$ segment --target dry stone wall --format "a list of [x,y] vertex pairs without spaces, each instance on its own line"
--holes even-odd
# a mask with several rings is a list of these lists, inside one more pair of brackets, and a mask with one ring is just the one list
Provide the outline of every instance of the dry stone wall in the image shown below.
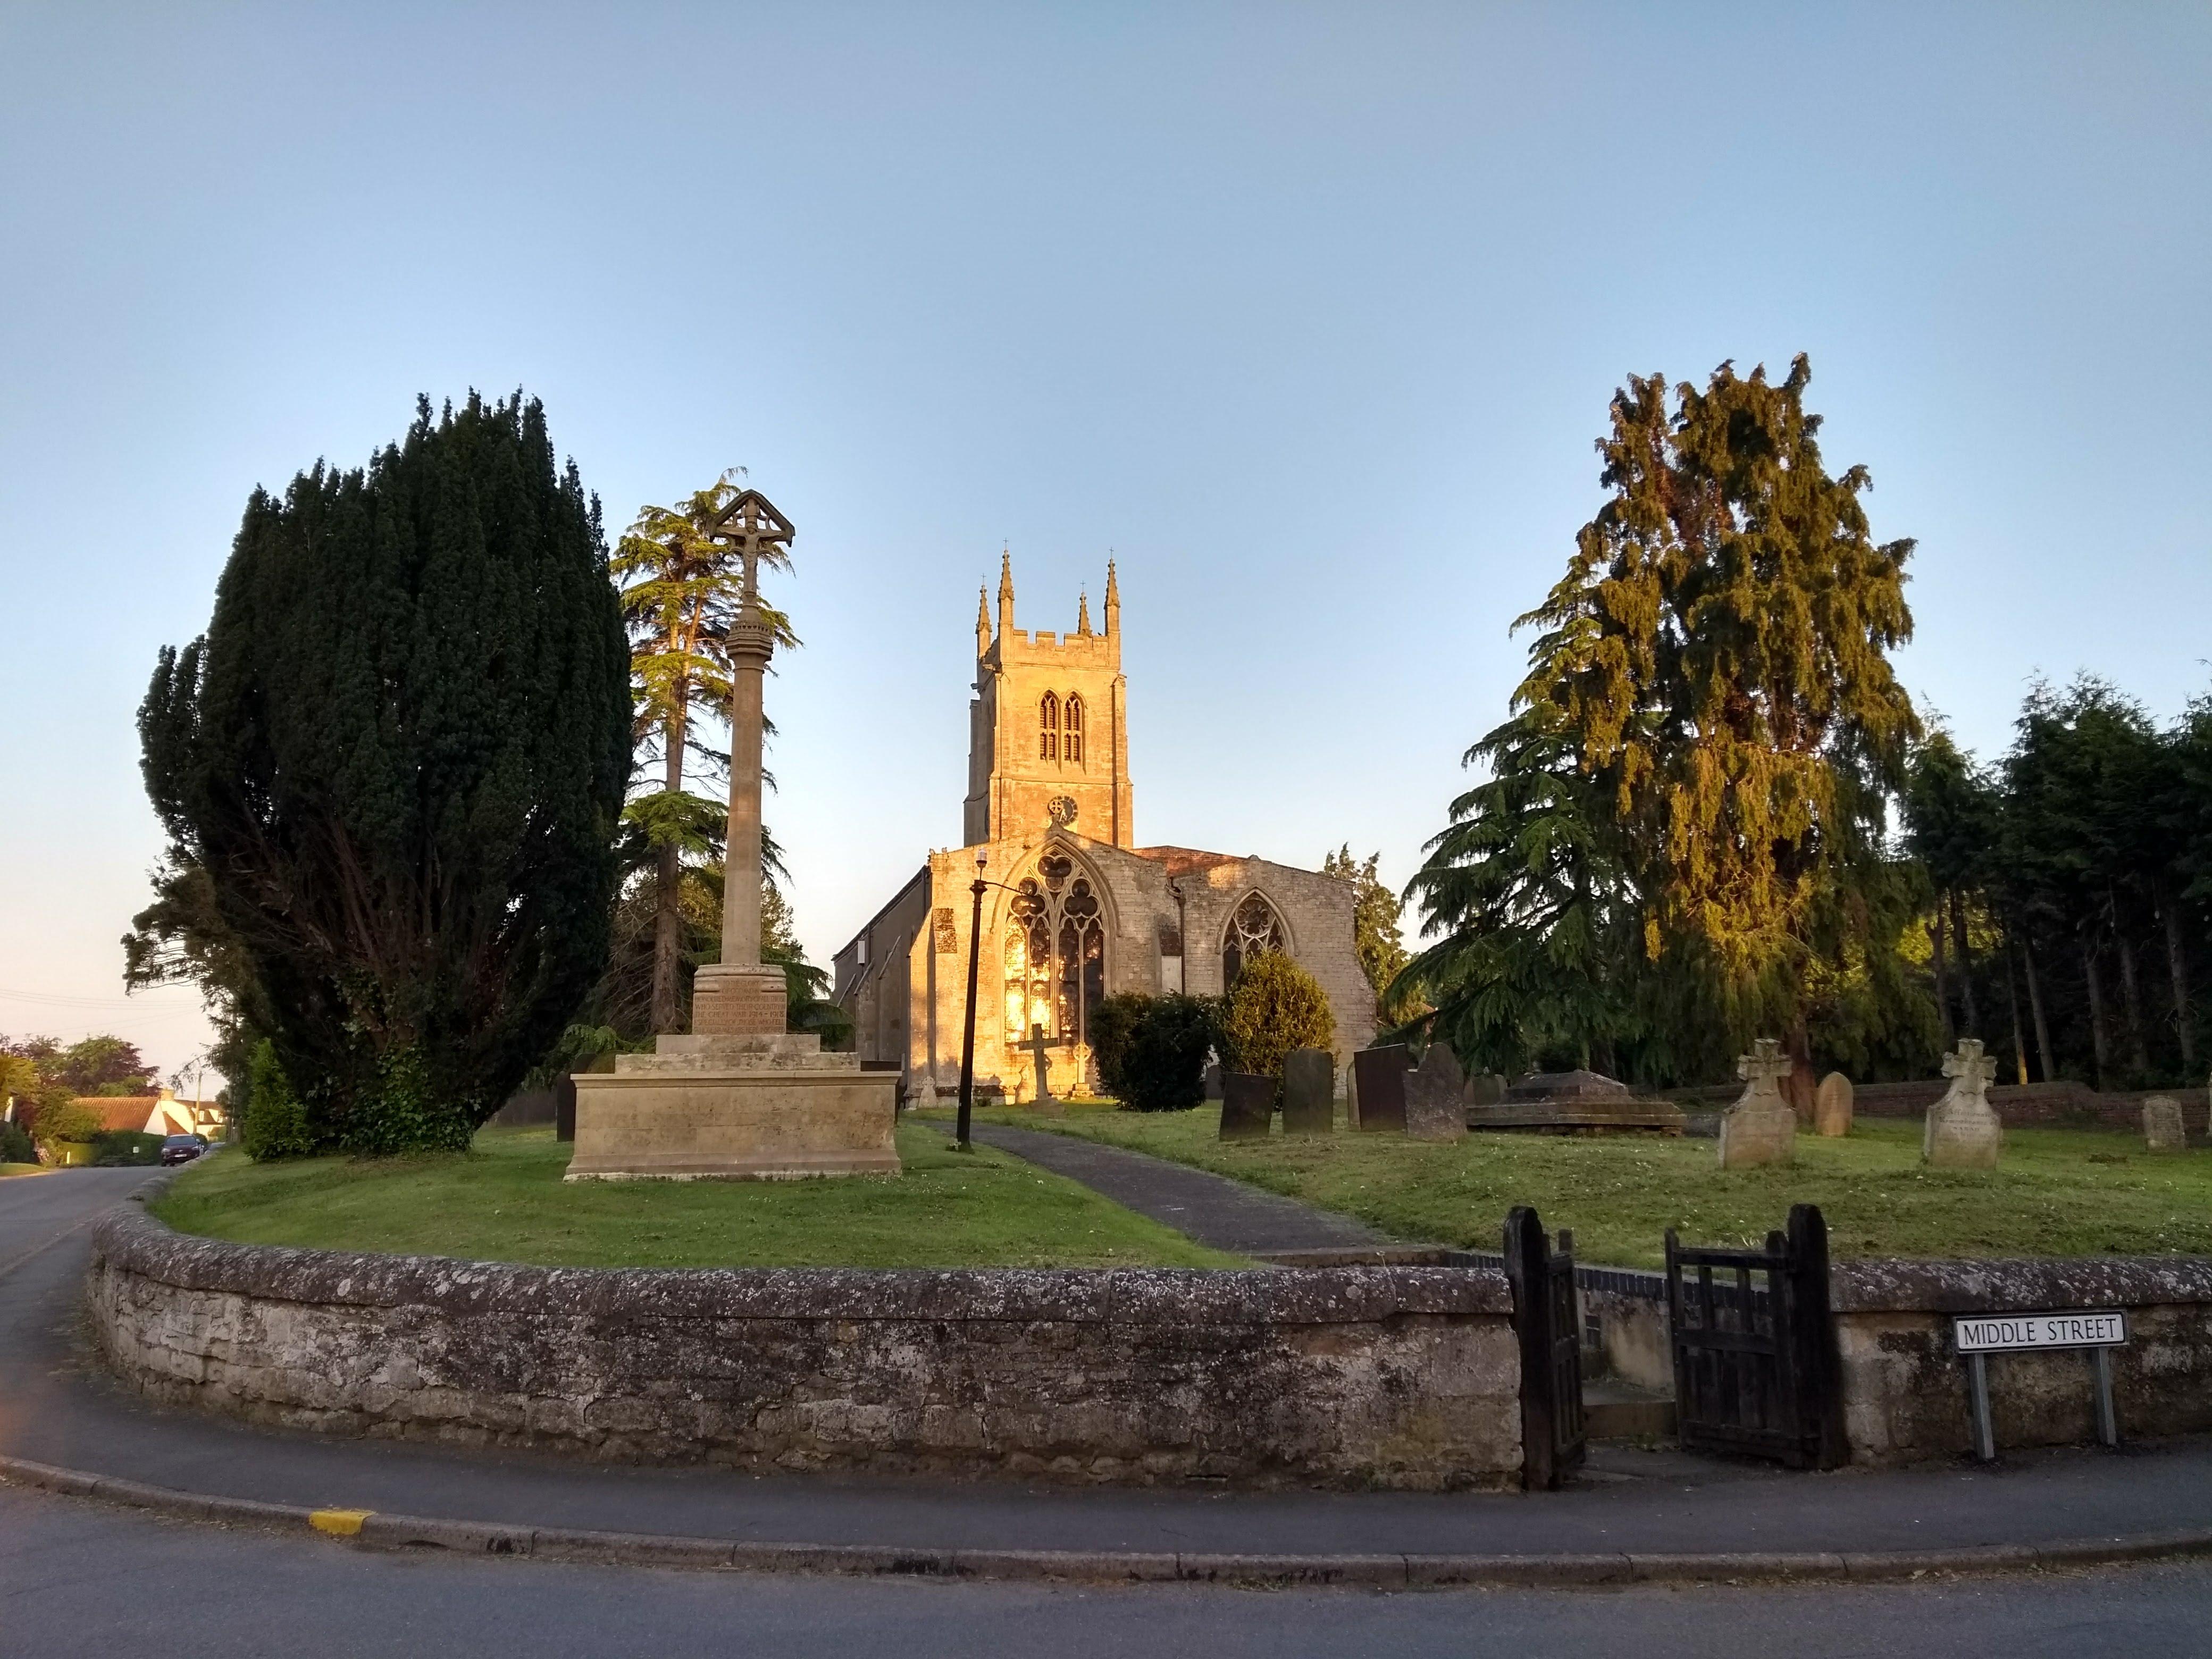
[[607,1460],[718,1462],[738,1467],[1017,1474],[1079,1481],[1148,1483],[1206,1477],[1249,1484],[1448,1489],[1515,1485],[1520,1470],[1517,1356],[1504,1275],[1495,1268],[1373,1267],[1292,1270],[568,1270],[241,1245],[179,1235],[129,1205],[100,1223],[87,1292],[96,1337],[114,1370],[152,1398],[285,1426],[360,1435],[562,1449]]

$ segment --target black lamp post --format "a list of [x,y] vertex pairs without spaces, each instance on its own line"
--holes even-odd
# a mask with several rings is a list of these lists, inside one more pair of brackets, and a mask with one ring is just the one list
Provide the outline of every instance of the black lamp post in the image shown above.
[[957,1116],[957,1146],[962,1152],[971,1152],[970,1129],[973,1090],[975,1010],[979,966],[981,910],[984,893],[988,884],[982,876],[986,856],[979,852],[976,862],[977,874],[971,890],[973,896],[963,1053]]

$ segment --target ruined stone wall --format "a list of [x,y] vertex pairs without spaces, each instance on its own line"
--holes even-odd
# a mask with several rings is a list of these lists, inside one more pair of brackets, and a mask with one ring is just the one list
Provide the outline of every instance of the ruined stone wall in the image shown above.
[[[1848,1261],[1832,1269],[1832,1296],[1842,1369],[1847,1427],[1854,1462],[1879,1464],[1960,1455],[1972,1447],[1967,1368],[1953,1340],[1952,1317],[1961,1314],[2119,1308],[2128,1311],[2131,1340],[2112,1352],[2116,1402],[2122,1439],[2158,1437],[2212,1431],[2212,1261],[2186,1257],[2112,1258],[1972,1262]],[[1992,1355],[1987,1365],[1996,1443],[2002,1449],[2094,1441],[2096,1432],[2092,1359],[2083,1350]]]
[[1518,1366],[1507,1283],[1496,1270],[1364,1267],[1316,1270],[939,1271],[564,1269],[247,1246],[178,1235],[131,1206],[100,1221],[87,1289],[94,1332],[113,1370],[152,1398],[289,1427],[379,1437],[544,1448],[614,1461],[702,1462],[757,1468],[1007,1473],[1085,1482],[1148,1483],[1214,1477],[1246,1484],[1443,1489],[1512,1486],[1519,1473]]

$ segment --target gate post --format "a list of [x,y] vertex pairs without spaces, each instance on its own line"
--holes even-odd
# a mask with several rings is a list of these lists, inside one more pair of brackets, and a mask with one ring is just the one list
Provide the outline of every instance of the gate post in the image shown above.
[[1817,1206],[1799,1203],[1791,1208],[1786,1225],[1796,1365],[1801,1382],[1801,1411],[1813,1467],[1825,1470],[1840,1467],[1849,1461],[1849,1445],[1844,1413],[1839,1354],[1830,1301],[1830,1261],[1826,1221]]
[[1510,1210],[1503,1231],[1505,1268],[1513,1293],[1515,1328],[1519,1350],[1521,1423],[1523,1451],[1522,1480],[1524,1490],[1556,1490],[1563,1475],[1557,1453],[1560,1403],[1556,1397],[1551,1313],[1549,1240],[1534,1208],[1518,1205]]

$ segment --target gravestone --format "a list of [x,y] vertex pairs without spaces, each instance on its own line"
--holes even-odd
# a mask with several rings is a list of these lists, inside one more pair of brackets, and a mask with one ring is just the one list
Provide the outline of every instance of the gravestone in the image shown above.
[[2154,1152],[2176,1152],[2186,1150],[2187,1136],[2181,1103],[2172,1097],[2156,1096],[2146,1099],[2142,1109],[2142,1130],[2148,1151]]
[[1065,1106],[1050,1093],[1050,1042],[1042,1031],[1041,1024],[1032,1024],[1030,1040],[1019,1046],[1031,1056],[1035,1073],[1036,1092],[1034,1109],[1043,1115],[1065,1115]]
[[1222,1075],[1222,1106],[1218,1139],[1223,1140],[1262,1139],[1269,1135],[1276,1086],[1273,1078],[1225,1072]]
[[1838,1072],[1832,1072],[1821,1080],[1816,1094],[1815,1124],[1818,1134],[1826,1138],[1839,1138],[1849,1134],[1853,1123],[1854,1091],[1849,1078]]
[[1406,1081],[1408,1055],[1404,1045],[1392,1044],[1358,1051],[1352,1059],[1358,1105],[1358,1123],[1364,1133],[1404,1133],[1406,1127]]
[[1218,1060],[1209,1060],[1202,1072],[1202,1085],[1204,1098],[1209,1101],[1217,1101],[1223,1098],[1223,1087],[1222,1081],[1224,1068]]
[[1781,1090],[1795,1063],[1775,1039],[1761,1038],[1755,1041],[1753,1053],[1739,1058],[1738,1074],[1747,1084],[1743,1095],[1722,1117],[1718,1150],[1720,1167],[1725,1170],[1793,1162],[1797,1117]]
[[1360,1113],[1358,1086],[1358,1069],[1356,1064],[1347,1066],[1345,1074],[1346,1121],[1348,1127],[1356,1133],[1360,1127]]
[[1480,1108],[1496,1106],[1504,1100],[1508,1085],[1505,1077],[1492,1073],[1480,1073],[1468,1079],[1468,1102],[1472,1106]]
[[1463,1139],[1467,1133],[1467,1094],[1465,1077],[1449,1042],[1431,1042],[1419,1067],[1404,1076],[1404,1125],[1407,1138],[1432,1142],[1448,1142]]
[[1952,1079],[1947,1093],[1929,1111],[1923,1131],[1923,1161],[1934,1168],[1990,1169],[1996,1167],[2002,1136],[2002,1125],[1985,1093],[1996,1073],[1996,1061],[1984,1054],[1982,1041],[1965,1037],[1942,1063],[1942,1073]]
[[1285,1060],[1283,1111],[1284,1130],[1286,1134],[1327,1135],[1334,1133],[1334,1060],[1328,1051],[1313,1048],[1293,1049]]

